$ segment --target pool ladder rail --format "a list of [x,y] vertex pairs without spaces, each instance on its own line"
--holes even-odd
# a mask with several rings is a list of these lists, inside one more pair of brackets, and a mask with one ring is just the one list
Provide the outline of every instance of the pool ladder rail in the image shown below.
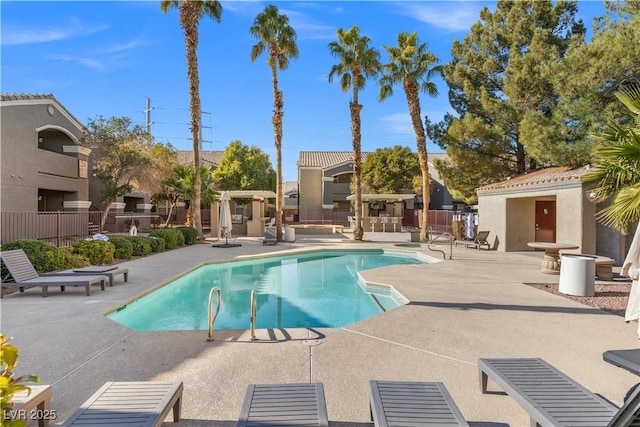
[[[219,313],[221,306],[221,291],[219,287],[213,287],[210,292],[208,302],[208,336],[207,341],[214,341],[213,334],[213,328],[215,320]],[[215,313],[213,311],[213,301],[216,294],[217,296],[217,303]]]
[[255,333],[256,314],[257,304],[257,299],[255,290],[251,290],[251,315],[250,336],[250,340],[252,341],[257,340]]
[[449,259],[452,260],[452,252],[454,237],[451,233],[446,232],[436,235],[429,227],[429,234],[430,238],[427,243],[427,249],[431,251],[438,252],[442,253],[443,259],[447,260],[446,254],[444,250],[432,247],[431,245],[435,242],[439,240],[445,240],[449,242]]

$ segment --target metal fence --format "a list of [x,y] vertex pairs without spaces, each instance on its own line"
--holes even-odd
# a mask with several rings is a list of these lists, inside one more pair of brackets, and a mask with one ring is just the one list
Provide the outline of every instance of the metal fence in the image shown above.
[[[178,211],[167,221],[167,215],[155,213],[131,212],[118,212],[110,211],[107,215],[102,211],[38,211],[22,212],[2,211],[0,215],[0,244],[22,239],[33,239],[46,241],[56,246],[68,246],[75,242],[102,232],[111,236],[122,235],[128,235],[132,225],[135,225],[139,233],[147,233],[164,225],[177,226],[185,224],[185,211]],[[204,207],[201,211],[203,230],[210,230],[210,210]]]
[[99,211],[73,212],[55,211],[51,212],[0,212],[0,244],[21,239],[34,239],[47,241],[57,246],[67,246],[75,241],[83,239],[96,233],[102,232],[101,224],[103,212]]
[[[56,246],[68,246],[77,240],[81,240],[98,233],[104,233],[110,235],[127,235],[132,225],[136,226],[138,233],[150,232],[166,223],[170,226],[177,226],[185,223],[185,211],[174,213],[167,223],[167,218],[166,214],[158,213],[124,212],[116,212],[110,211],[107,216],[101,211],[70,212],[62,211],[51,211],[49,212],[0,212],[0,244],[21,239],[35,239],[49,242]],[[437,210],[429,210],[429,226],[435,233],[453,232],[453,217],[461,212]],[[320,218],[305,221],[305,223],[348,225],[349,210],[335,209],[331,211],[318,212]],[[403,227],[419,227],[422,217],[422,210],[406,210],[403,222]],[[210,209],[201,209],[203,227],[205,231],[210,229]]]
[[[301,217],[307,218],[303,222],[309,224],[322,224],[345,225],[349,224],[348,217],[354,214],[347,209],[320,210],[322,209],[309,209],[301,212]],[[428,213],[429,226],[434,233],[453,232],[453,218],[461,213],[459,211],[443,210],[429,210]],[[405,209],[403,213],[402,226],[409,228],[419,228],[422,222],[422,210]]]

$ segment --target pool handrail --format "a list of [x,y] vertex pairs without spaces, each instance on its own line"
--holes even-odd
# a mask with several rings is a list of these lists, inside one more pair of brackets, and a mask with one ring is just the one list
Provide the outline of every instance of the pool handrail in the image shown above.
[[[213,334],[213,327],[216,317],[217,317],[221,307],[221,291],[220,287],[213,287],[210,292],[209,296],[208,305],[208,336],[207,341],[214,341]],[[213,312],[213,297],[217,292],[217,304],[215,314]]]
[[[446,254],[443,250],[431,247],[430,245],[441,238],[446,238],[449,242],[449,259],[452,260],[452,250],[454,237],[451,233],[445,232],[434,237],[429,239],[427,243],[427,249],[431,251],[441,252],[443,255],[443,259],[447,260]],[[431,237],[433,234],[430,229],[429,236]]]
[[251,315],[250,336],[250,341],[251,339],[253,341],[257,339],[255,335],[256,312],[257,306],[256,293],[254,289],[251,292]]

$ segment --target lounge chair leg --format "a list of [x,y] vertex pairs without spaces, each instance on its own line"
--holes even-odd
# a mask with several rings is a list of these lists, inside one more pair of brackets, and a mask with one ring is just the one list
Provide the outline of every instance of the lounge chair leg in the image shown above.
[[179,397],[173,407],[173,414],[174,422],[178,422],[180,421],[181,411],[181,403],[182,399],[183,398]]
[[42,286],[42,295],[43,297],[47,297],[48,295],[48,287],[46,286]]
[[104,291],[105,289],[105,281],[103,280],[100,282],[101,286],[101,290]]
[[127,282],[128,282],[128,272],[125,272],[124,275],[124,281]]
[[86,287],[86,296],[90,296],[90,284],[87,284]]
[[480,382],[481,392],[482,394],[486,394],[487,390],[488,377],[487,374],[480,370],[479,372],[480,376]]

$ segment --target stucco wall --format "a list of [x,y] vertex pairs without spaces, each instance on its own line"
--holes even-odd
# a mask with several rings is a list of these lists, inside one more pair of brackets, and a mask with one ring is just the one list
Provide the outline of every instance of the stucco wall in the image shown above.
[[596,241],[595,206],[587,200],[585,188],[578,182],[567,185],[560,185],[554,188],[532,189],[528,191],[506,192],[495,194],[480,194],[478,202],[479,222],[479,229],[491,231],[490,240],[495,239],[494,249],[501,251],[520,251],[533,250],[527,246],[528,242],[535,241],[535,200],[556,200],[556,242],[572,244],[580,247],[574,252],[591,253],[596,253]]
[[299,189],[299,217],[300,221],[315,219],[316,215],[321,215],[322,199],[322,169],[300,168],[298,169]]
[[[38,189],[42,189],[65,192],[65,201],[88,200],[88,181],[78,177],[78,154],[65,154],[44,150],[38,148],[38,129],[45,127],[52,127],[59,130],[43,132],[56,137],[56,145],[77,145],[70,136],[57,128],[64,128],[78,139],[82,137],[82,131],[64,115],[55,103],[45,100],[42,104],[24,105],[3,102],[0,112],[2,125],[0,131],[1,168],[0,166],[1,193],[0,206],[3,211],[38,211]],[[48,105],[54,105],[53,115],[48,113]]]
[[507,217],[506,200],[503,196],[498,196],[487,195],[487,196],[478,198],[479,225],[477,229],[490,231],[489,237],[489,241],[494,249],[505,251],[506,233],[506,223]]

